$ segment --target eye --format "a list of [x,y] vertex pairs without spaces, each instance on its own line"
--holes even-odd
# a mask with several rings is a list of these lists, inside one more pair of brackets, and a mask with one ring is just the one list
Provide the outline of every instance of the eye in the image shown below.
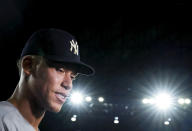
[[62,68],[56,68],[57,71],[63,73],[66,71]]
[[72,75],[71,76],[71,80],[75,80],[76,78],[76,76]]
[[72,74],[71,77],[72,80],[75,80],[78,74],[76,73],[77,74]]
[[75,77],[73,76],[70,77],[72,78],[70,79],[75,80]]

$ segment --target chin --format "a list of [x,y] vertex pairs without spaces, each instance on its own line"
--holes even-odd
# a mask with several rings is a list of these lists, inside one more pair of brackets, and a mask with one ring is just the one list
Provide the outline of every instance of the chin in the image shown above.
[[62,107],[62,105],[58,104],[52,104],[54,105],[50,105],[47,109],[47,111],[53,112],[57,113],[60,112],[60,111]]

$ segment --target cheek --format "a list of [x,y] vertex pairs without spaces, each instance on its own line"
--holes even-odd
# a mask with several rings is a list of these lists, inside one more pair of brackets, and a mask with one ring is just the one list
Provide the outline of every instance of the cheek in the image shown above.
[[55,86],[58,88],[60,85],[62,81],[61,77],[54,71],[50,70],[52,71],[49,71],[46,77],[46,80],[48,84]]
[[48,101],[55,97],[54,96],[55,91],[57,91],[60,86],[60,79],[53,71],[47,70],[46,70],[39,72],[34,79],[33,84],[36,84],[32,87],[35,87],[33,91],[33,94],[37,97],[39,101],[41,101],[42,104],[47,101]]
[[62,77],[54,70],[56,69],[50,68],[44,68],[40,70],[39,70],[34,79],[35,79],[34,83],[36,84],[35,86],[37,87],[40,92],[39,93],[41,92],[42,93],[38,95],[50,95],[50,92],[58,91],[57,90],[60,86],[60,85],[62,82]]
[[45,93],[45,95],[51,95],[50,93],[57,91],[58,91],[59,87],[60,88],[62,81],[62,77],[57,74],[57,72],[54,72],[56,71],[50,69],[51,70],[48,70],[46,74],[45,72],[42,76],[42,81],[41,79],[42,83],[41,81],[43,88],[43,93]]

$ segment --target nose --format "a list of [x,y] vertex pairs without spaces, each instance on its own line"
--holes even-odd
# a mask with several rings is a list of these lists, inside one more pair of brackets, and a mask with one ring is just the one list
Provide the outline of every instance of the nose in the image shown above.
[[67,90],[71,90],[73,85],[72,84],[71,74],[68,72],[67,71],[63,77],[63,80],[61,84],[61,86]]

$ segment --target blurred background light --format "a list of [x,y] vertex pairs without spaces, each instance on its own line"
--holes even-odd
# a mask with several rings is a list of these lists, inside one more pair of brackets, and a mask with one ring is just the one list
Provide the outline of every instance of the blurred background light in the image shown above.
[[[151,98],[146,98],[142,99],[142,103],[145,104],[149,104],[155,106],[158,110],[162,110],[165,111],[169,109],[174,105],[175,105],[174,101],[174,97],[173,97],[169,94],[165,92],[163,92],[158,94],[156,95],[155,95]],[[185,100],[184,99],[183,100],[179,100],[177,101],[181,103],[183,102],[184,104]],[[190,103],[190,102],[188,99],[186,102]]]
[[185,101],[183,98],[179,98],[178,101],[178,103],[182,105],[183,103],[184,105]]
[[74,122],[77,120],[77,115],[73,115],[73,117],[71,117],[71,121]]
[[92,98],[90,96],[86,96],[88,97],[85,97],[85,101],[90,102],[92,101]]
[[185,104],[190,104],[191,102],[192,101],[188,98],[185,99]]
[[79,92],[74,92],[73,94],[72,92],[70,99],[72,103],[77,104],[81,104],[83,100],[83,95]]
[[168,118],[168,121],[171,121],[171,118]]
[[118,117],[114,117],[114,124],[119,124],[119,118]]
[[171,108],[171,107],[173,103],[173,98],[171,97],[172,96],[167,93],[162,93],[158,94],[155,98],[155,104],[158,109],[162,110],[166,110],[170,108]]
[[104,98],[103,97],[99,97],[98,100],[100,102],[104,102]]
[[73,116],[71,119],[72,122],[75,122],[76,120],[75,116],[74,118]]
[[149,103],[149,99],[145,98],[142,100],[143,104],[148,104]]
[[164,124],[165,125],[169,125],[171,123],[169,121],[165,121]]
[[118,120],[118,117],[114,117],[115,120]]
[[178,102],[180,105],[186,104],[190,104],[191,102],[192,101],[188,98],[180,98],[179,97]]
[[116,124],[119,124],[119,120],[114,120],[115,125]]

